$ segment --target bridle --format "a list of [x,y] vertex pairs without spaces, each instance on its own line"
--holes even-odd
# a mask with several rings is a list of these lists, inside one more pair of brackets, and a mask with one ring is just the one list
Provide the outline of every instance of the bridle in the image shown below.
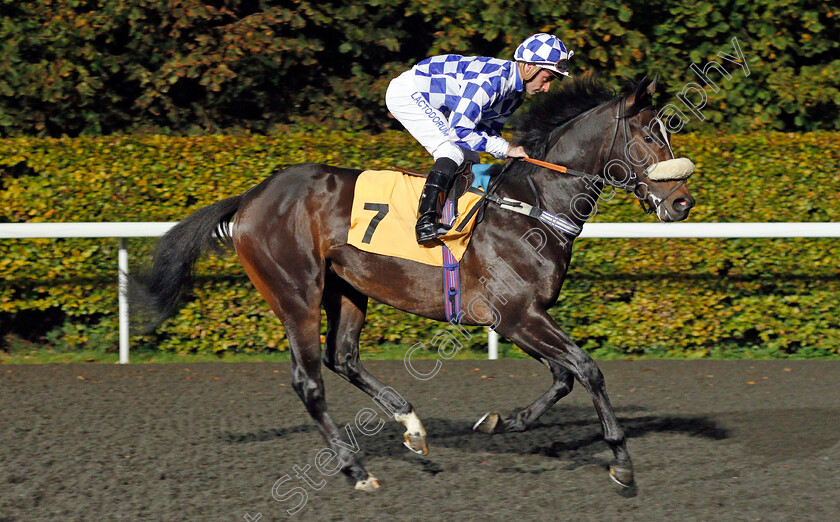
[[[593,174],[530,158],[523,158],[523,160],[546,168],[578,177],[591,179],[626,191],[633,194],[639,202],[642,209],[646,214],[650,214],[658,210],[659,206],[664,202],[676,191],[686,183],[686,179],[680,179],[678,184],[670,190],[666,196],[660,199],[655,197],[654,205],[648,202],[646,197],[650,194],[648,182],[653,182],[649,178],[651,165],[645,168],[639,176],[634,165],[630,169],[631,175],[629,180],[620,182],[606,175]],[[626,111],[626,94],[618,101],[614,118],[616,122],[612,134],[609,147],[606,154],[606,165],[608,165],[618,136],[619,128],[621,128],[625,147],[629,142],[629,117]],[[670,150],[664,124],[658,117],[653,120],[658,123],[664,139]],[[598,108],[594,108],[580,115],[570,122],[576,121]],[[636,115],[646,110],[655,110],[652,106],[636,113]],[[548,140],[546,148],[550,148],[553,140]],[[555,131],[562,129],[565,125]]]
[[[612,186],[632,192],[639,202],[642,209],[646,214],[650,214],[658,210],[659,206],[664,202],[675,192],[687,182],[684,178],[664,196],[652,205],[647,201],[646,197],[650,193],[648,184],[645,180],[650,182],[648,168],[643,169],[641,177],[635,171],[635,163],[630,171],[632,175],[630,182],[636,181],[631,190],[629,185],[620,186],[609,181],[615,181],[605,175],[603,180]],[[626,94],[620,100],[616,107],[616,122],[613,134],[606,157],[609,163],[620,125],[622,130],[625,147],[629,144],[629,117],[626,112]],[[663,138],[667,144],[667,135],[663,122],[655,116],[653,120],[658,123],[663,133]],[[656,110],[652,107],[640,110],[637,114],[649,110]]]
[[[614,118],[616,121],[607,153],[603,176],[573,169],[545,161],[522,157],[521,160],[552,170],[577,177],[592,180],[627,191],[635,196],[646,214],[653,213],[677,190],[686,183],[686,179],[694,172],[694,166],[688,158],[673,159],[655,162],[644,169],[641,175],[637,174],[634,167],[630,168],[630,179],[621,182],[606,175],[620,127],[621,127],[626,148],[630,135],[625,95],[618,101]],[[525,176],[536,201],[533,206],[521,201],[494,194],[515,162],[509,160],[497,175],[493,176],[480,202],[472,208],[460,226],[460,231],[469,220],[472,214],[477,212],[476,223],[481,221],[488,202],[496,203],[503,208],[537,219],[573,237],[580,235],[580,226],[562,217],[555,215],[542,208],[540,194],[530,175]],[[646,197],[650,194],[647,181],[655,182],[670,181],[680,181],[662,200],[653,196],[654,204],[647,203]],[[559,140],[554,136],[560,134],[563,130],[601,107],[600,105],[584,112],[553,130],[546,143],[546,149],[543,157],[547,157],[549,149]],[[672,156],[673,152],[668,142],[665,124],[658,118],[653,118],[659,125]],[[652,106],[636,113],[646,110],[655,110]],[[655,174],[653,169],[662,168]]]

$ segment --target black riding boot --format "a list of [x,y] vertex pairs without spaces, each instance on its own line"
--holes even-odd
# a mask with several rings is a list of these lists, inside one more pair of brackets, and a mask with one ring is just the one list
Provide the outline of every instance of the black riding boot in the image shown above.
[[441,158],[436,161],[428,176],[420,198],[418,210],[419,217],[416,226],[416,237],[419,244],[427,243],[448,232],[449,228],[440,223],[442,209],[445,201],[447,191],[454,176],[457,165],[454,161],[448,158]]

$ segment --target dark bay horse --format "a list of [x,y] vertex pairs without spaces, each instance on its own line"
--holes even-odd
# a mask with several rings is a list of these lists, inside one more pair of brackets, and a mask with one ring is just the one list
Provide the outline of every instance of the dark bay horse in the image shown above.
[[[441,268],[365,252],[347,245],[354,186],[360,170],[304,163],[279,171],[245,193],[219,201],[185,218],[159,241],[150,271],[131,291],[145,303],[152,303],[160,320],[174,313],[190,283],[194,263],[203,251],[219,246],[219,236],[232,245],[249,278],[281,320],[290,343],[292,385],[357,489],[372,490],[380,485],[342,441],[342,433],[327,412],[321,368],[322,363],[380,402],[406,427],[405,444],[415,452],[427,454],[426,433],[411,404],[366,371],[359,358],[359,341],[369,297],[413,314],[444,321],[446,315],[440,286]],[[510,162],[495,194],[532,203],[583,226],[605,184],[629,190],[662,221],[683,221],[694,204],[684,181],[653,181],[644,166],[673,159],[667,130],[651,104],[656,82],[644,79],[618,95],[594,79],[569,80],[526,113],[515,142],[523,144],[530,157],[566,166],[592,176],[571,176],[522,162]],[[604,377],[595,362],[550,318],[547,310],[557,301],[571,258],[573,240],[532,218],[489,204],[461,262],[462,301],[471,303],[460,322],[466,325],[490,325],[533,357],[547,365],[554,379],[550,388],[532,404],[505,418],[487,414],[475,426],[480,431],[495,433],[525,430],[556,402],[570,392],[576,379],[590,393],[602,426],[604,437],[614,455],[609,475],[622,486],[633,485],[633,470],[625,439],[606,394]],[[329,323],[323,352],[320,340],[320,310],[323,305]],[[647,154],[628,163],[631,142]],[[610,162],[624,162],[625,168],[607,168]]]

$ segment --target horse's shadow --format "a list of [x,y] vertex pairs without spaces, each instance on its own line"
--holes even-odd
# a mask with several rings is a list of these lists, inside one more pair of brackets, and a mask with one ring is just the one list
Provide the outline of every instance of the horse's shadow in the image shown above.
[[[591,407],[566,407],[549,410],[529,431],[489,435],[473,431],[471,423],[440,417],[423,418],[430,448],[443,447],[474,454],[499,455],[514,455],[511,465],[498,470],[504,472],[543,473],[559,466],[536,465],[534,461],[523,464],[516,456],[539,456],[558,459],[562,468],[573,469],[597,463],[609,449],[603,439],[600,424]],[[732,434],[709,417],[684,415],[645,415],[643,408],[625,408],[616,410],[619,422],[629,439],[656,433],[673,433],[713,440],[728,439]],[[404,427],[390,421],[376,435],[364,436],[351,422],[349,426],[367,458],[383,457],[405,460],[420,467],[423,472],[434,475],[444,470],[434,458],[419,459],[402,446]],[[229,443],[248,443],[273,441],[301,433],[317,432],[315,425],[303,424],[258,432],[222,435],[222,441]]]

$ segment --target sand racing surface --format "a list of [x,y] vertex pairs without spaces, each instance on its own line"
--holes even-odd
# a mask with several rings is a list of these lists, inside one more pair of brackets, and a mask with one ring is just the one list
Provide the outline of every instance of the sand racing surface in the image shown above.
[[[0,521],[133,520],[333,520],[572,519],[837,520],[840,516],[840,361],[604,361],[599,363],[635,466],[637,488],[623,491],[609,479],[605,466],[611,458],[589,396],[579,384],[528,432],[490,436],[470,430],[485,411],[507,412],[530,403],[550,385],[549,370],[534,361],[504,360],[496,361],[441,361],[442,369],[432,380],[415,380],[400,361],[367,361],[370,371],[412,403],[428,431],[429,456],[415,455],[402,446],[403,427],[391,420],[373,436],[360,433],[353,420],[365,407],[383,413],[369,397],[324,368],[324,379],[331,416],[354,436],[367,469],[383,482],[375,493],[356,492],[342,473],[326,477],[315,468],[315,457],[326,445],[290,385],[289,363],[0,366]],[[428,372],[434,361],[419,361],[415,368]]]

